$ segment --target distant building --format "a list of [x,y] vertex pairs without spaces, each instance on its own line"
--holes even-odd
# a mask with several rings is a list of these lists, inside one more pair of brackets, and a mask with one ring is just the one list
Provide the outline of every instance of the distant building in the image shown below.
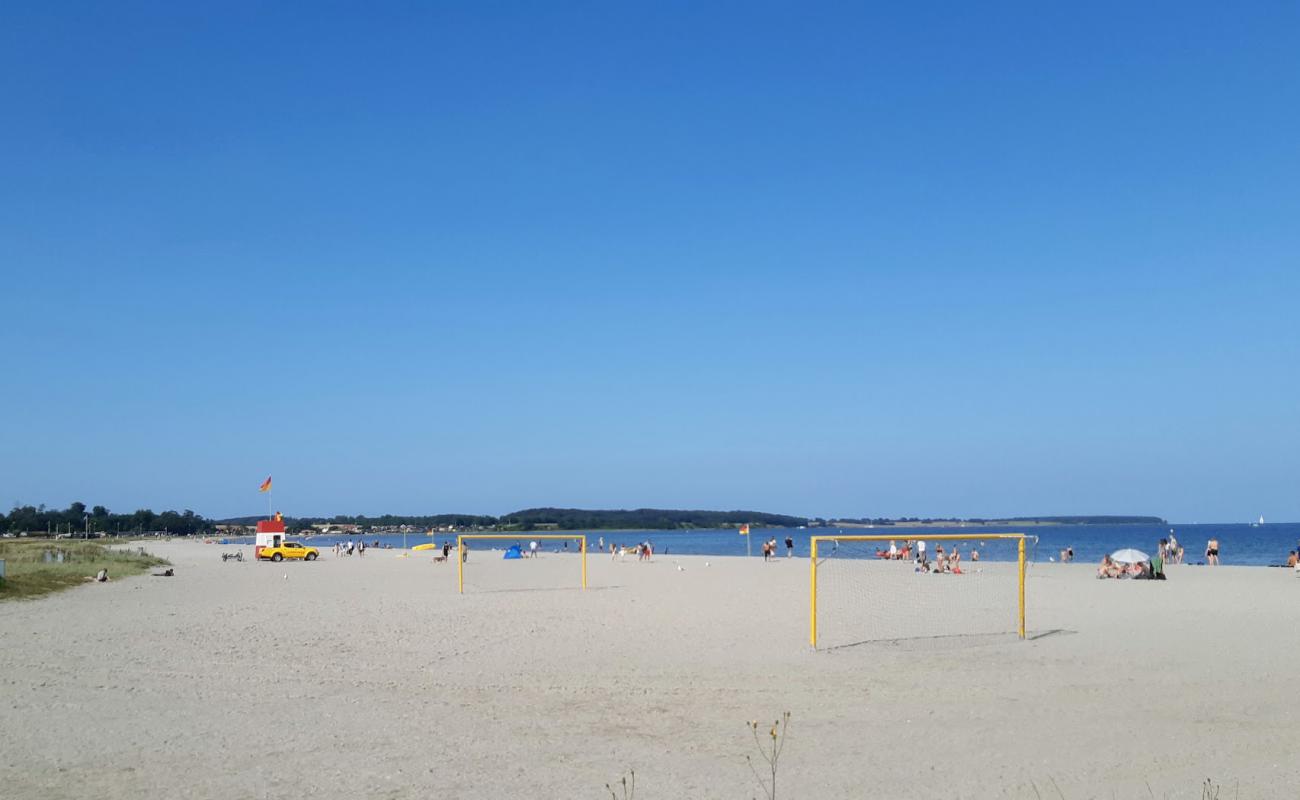
[[311,527],[323,534],[356,534],[360,532],[360,526],[355,524],[323,523],[314,523]]

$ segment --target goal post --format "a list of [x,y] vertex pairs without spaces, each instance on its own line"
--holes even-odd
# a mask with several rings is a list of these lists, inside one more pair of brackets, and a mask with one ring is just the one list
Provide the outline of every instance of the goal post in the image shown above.
[[[1027,558],[1026,541],[1036,542],[1038,538],[1021,533],[928,534],[921,530],[909,529],[882,535],[827,535],[810,538],[810,644],[815,650],[819,644],[819,622],[825,624],[828,603],[834,603],[833,614],[852,643],[876,640],[1016,632],[1018,638],[1025,639],[1025,581]],[[968,555],[931,563],[946,543],[950,552],[968,548]],[[888,631],[888,624],[871,625],[882,618],[907,627],[902,631]],[[929,544],[924,567],[917,549],[922,542]],[[1001,615],[1014,605],[1014,617]],[[951,627],[933,624],[935,616]],[[827,570],[834,567],[833,580],[828,581]]]
[[457,573],[458,593],[464,594],[464,570],[467,553],[467,542],[472,541],[492,540],[516,542],[525,537],[530,540],[543,541],[577,541],[581,564],[581,588],[585,590],[587,586],[587,537],[583,534],[537,534],[516,532],[499,534],[465,534],[457,536]]

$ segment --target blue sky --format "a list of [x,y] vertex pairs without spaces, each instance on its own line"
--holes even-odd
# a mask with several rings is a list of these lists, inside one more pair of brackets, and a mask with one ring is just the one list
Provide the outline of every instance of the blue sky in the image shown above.
[[0,502],[191,508],[213,517],[259,512],[258,482],[274,474],[277,505],[288,514],[502,512],[528,506],[750,508],[809,515],[1159,514],[1181,522],[1300,519],[1300,343],[1296,322],[1300,274],[1300,7],[1293,3],[863,4],[474,4],[5,4],[0,16],[0,280],[6,299],[0,333]]

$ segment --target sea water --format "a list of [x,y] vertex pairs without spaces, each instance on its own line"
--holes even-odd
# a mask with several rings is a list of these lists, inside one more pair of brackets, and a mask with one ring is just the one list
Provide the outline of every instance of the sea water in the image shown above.
[[[599,539],[603,536],[606,552],[611,543],[630,546],[643,541],[652,541],[656,554],[760,556],[764,539],[777,539],[777,557],[786,557],[785,537],[794,539],[796,557],[807,557],[811,536],[885,535],[897,539],[900,547],[904,540],[917,540],[940,534],[967,536],[959,544],[963,552],[979,546],[981,533],[1024,533],[1039,539],[1027,552],[1037,562],[1059,561],[1062,549],[1073,548],[1075,562],[1099,562],[1104,554],[1131,547],[1154,555],[1159,541],[1173,532],[1185,550],[1184,564],[1204,563],[1207,540],[1218,538],[1222,565],[1270,566],[1284,564],[1289,552],[1296,549],[1300,540],[1300,523],[1270,523],[1262,525],[1236,524],[1162,524],[926,527],[879,526],[871,528],[753,528],[749,542],[735,530],[616,530],[574,531],[586,535],[588,546],[594,555]],[[331,548],[335,542],[362,541],[401,549],[404,537],[400,534],[310,536],[304,540],[321,550]],[[517,542],[527,548],[530,532],[507,533],[500,541],[474,542],[473,549],[503,549]],[[454,534],[437,534],[431,538],[423,534],[406,534],[406,547],[431,542],[455,541]],[[1014,557],[1010,548],[987,548],[983,557],[994,560]],[[541,544],[545,552],[564,551],[562,541],[545,539]],[[936,544],[950,544],[943,540],[927,547],[932,554]],[[569,543],[568,552],[576,552],[576,543]],[[887,541],[880,543],[881,549],[888,549]]]

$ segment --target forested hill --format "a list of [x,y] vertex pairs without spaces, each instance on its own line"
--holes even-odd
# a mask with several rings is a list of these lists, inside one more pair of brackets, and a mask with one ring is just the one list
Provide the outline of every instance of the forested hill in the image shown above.
[[736,527],[743,524],[770,527],[795,527],[808,524],[807,518],[745,510],[723,511],[649,509],[619,510],[593,510],[550,508],[533,508],[504,515],[498,519],[498,525],[503,528],[531,529],[538,527],[553,527],[563,530],[606,529],[676,529]]
[[[349,525],[356,525],[363,529],[383,527],[411,526],[425,528],[435,528],[449,526],[461,528],[489,528],[496,525],[498,518],[490,516],[463,514],[409,515],[384,514],[376,516],[356,515],[344,515],[312,517],[284,517],[290,527],[305,526],[315,523],[325,523]],[[265,514],[216,520],[223,524],[252,526],[258,521],[268,519]]]
[[[452,514],[422,516],[406,515],[310,517],[288,518],[291,526],[319,523],[354,524],[364,529],[405,525],[428,528],[452,525],[461,528],[524,530],[545,529],[572,530],[649,529],[659,530],[734,527],[744,524],[765,527],[795,527],[809,523],[807,518],[745,510],[727,511],[680,510],[664,509],[598,510],[562,508],[532,508],[509,513],[499,517]],[[265,517],[239,517],[220,521],[224,523],[250,525]]]

